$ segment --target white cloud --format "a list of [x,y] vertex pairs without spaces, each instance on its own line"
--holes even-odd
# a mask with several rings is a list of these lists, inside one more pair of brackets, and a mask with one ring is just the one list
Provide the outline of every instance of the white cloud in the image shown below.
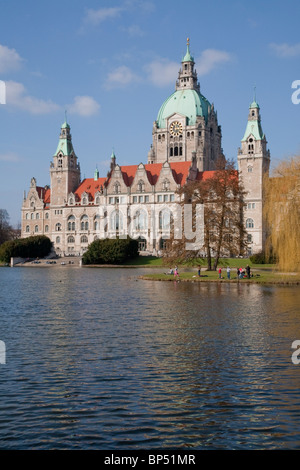
[[113,71],[108,75],[105,86],[108,89],[120,87],[124,87],[133,83],[140,81],[140,79],[137,75],[133,73],[129,67],[125,66],[119,66]]
[[139,25],[132,25],[127,28],[123,28],[123,31],[129,34],[129,36],[134,37],[141,37],[145,35],[145,32],[141,29]]
[[8,106],[10,105],[33,114],[46,114],[57,111],[61,107],[50,100],[45,101],[41,99],[36,98],[27,94],[26,90],[23,84],[17,82],[11,81],[6,81],[6,102]]
[[271,42],[270,47],[275,53],[277,55],[280,57],[294,57],[300,55],[300,43],[294,44],[295,45],[290,45],[286,43],[278,44],[272,43]]
[[85,32],[89,26],[97,26],[105,21],[120,17],[124,13],[130,13],[135,12],[139,10],[143,13],[147,14],[151,13],[155,10],[155,6],[153,2],[149,1],[141,0],[125,0],[121,6],[115,7],[102,7],[98,9],[87,9],[83,18],[82,23],[80,30],[81,33]]
[[205,49],[199,58],[195,60],[197,72],[198,76],[202,76],[208,74],[220,64],[228,62],[232,60],[232,56],[228,52],[214,49]]
[[[181,65],[177,62],[174,62],[167,59],[160,58],[143,67],[148,75],[148,79],[156,86],[163,87],[175,82]],[[212,49],[205,49],[199,58],[195,60],[198,77],[209,73],[220,64],[230,61],[233,57],[228,52]]]
[[163,87],[172,83],[175,83],[180,66],[177,62],[173,62],[166,59],[158,59],[153,61],[149,64],[144,67],[149,79],[154,85]]
[[84,17],[82,26],[81,31],[82,33],[87,27],[92,26],[96,26],[105,21],[109,19],[115,18],[119,16],[124,9],[123,7],[110,7],[106,8],[100,8],[96,10],[94,9],[87,9]]
[[84,117],[88,117],[97,114],[100,108],[100,106],[92,97],[88,96],[75,96],[73,104],[69,105],[66,106],[68,110],[71,114],[76,114]]
[[16,153],[10,152],[5,154],[0,154],[0,161],[5,162],[10,162],[14,163],[15,162],[19,162],[21,160],[19,156]]
[[17,70],[20,67],[23,60],[20,56],[16,51],[15,49],[11,49],[6,46],[0,45],[0,73],[5,73],[11,71]]

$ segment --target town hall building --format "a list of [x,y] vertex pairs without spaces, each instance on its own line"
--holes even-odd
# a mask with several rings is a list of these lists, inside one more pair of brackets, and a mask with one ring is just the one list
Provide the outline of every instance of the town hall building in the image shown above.
[[[80,164],[73,147],[70,126],[66,121],[62,124],[57,148],[50,165],[50,186],[38,186],[36,179],[32,178],[29,190],[24,196],[22,208],[22,237],[45,234],[52,240],[56,253],[60,255],[82,255],[93,240],[101,238],[130,235],[139,239],[139,250],[155,254],[164,248],[165,241],[170,237],[170,221],[179,200],[178,189],[190,181],[205,179],[214,172],[217,160],[224,159],[221,130],[214,107],[201,93],[194,61],[188,41],[186,53],[182,60],[174,92],[162,104],[152,128],[152,142],[147,161],[138,165],[118,166],[116,155],[112,152],[110,168],[106,177],[101,177],[96,168],[94,177],[81,180]],[[263,177],[269,172],[270,156],[265,135],[262,130],[259,104],[254,100],[250,105],[246,130],[238,150],[238,176],[242,181],[246,191],[244,217],[247,234],[247,254],[262,251],[265,241],[265,228],[263,220]]]

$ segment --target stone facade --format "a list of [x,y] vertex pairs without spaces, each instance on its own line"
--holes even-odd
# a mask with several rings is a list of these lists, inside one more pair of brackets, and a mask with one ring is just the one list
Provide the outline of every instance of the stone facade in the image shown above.
[[248,252],[249,254],[261,251],[265,245],[266,229],[263,216],[263,202],[264,198],[263,189],[263,180],[269,174],[270,158],[270,153],[267,147],[267,142],[261,126],[260,108],[255,99],[251,104],[249,108],[248,122],[244,136],[241,142],[241,146],[238,150],[238,164],[239,174],[242,181],[247,192],[245,199],[244,221],[248,235]]
[[[93,178],[88,178],[81,181],[79,163],[73,147],[70,128],[67,122],[62,125],[57,148],[50,165],[50,188],[37,186],[36,180],[32,177],[29,192],[25,194],[22,209],[22,237],[41,234],[49,236],[57,253],[61,255],[82,255],[92,241],[98,238],[121,236],[128,234],[139,239],[140,250],[156,254],[164,245],[164,240],[169,238],[171,221],[178,208],[179,197],[176,191],[187,182],[202,178],[205,171],[213,171],[218,158],[224,158],[221,146],[221,131],[214,108],[201,93],[188,43],[176,85],[176,90],[163,104],[153,125],[153,143],[148,155],[148,163],[121,167],[117,164],[115,155],[111,155],[111,166],[107,177],[100,177],[97,169]],[[265,231],[262,214],[263,204],[263,177],[268,173],[270,158],[266,140],[261,128],[259,105],[254,101],[250,106],[247,127],[238,154],[239,173],[247,192],[244,218],[248,234],[248,253],[259,252],[264,247]]]

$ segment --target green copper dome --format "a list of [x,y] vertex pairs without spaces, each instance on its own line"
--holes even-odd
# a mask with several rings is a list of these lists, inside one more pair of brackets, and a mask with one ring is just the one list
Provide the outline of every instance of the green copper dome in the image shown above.
[[166,119],[173,114],[176,113],[183,115],[187,117],[187,125],[195,125],[198,116],[203,116],[207,121],[209,110],[211,105],[207,99],[197,91],[193,89],[188,89],[184,90],[177,90],[165,100],[160,109],[156,121],[159,128],[166,128]]

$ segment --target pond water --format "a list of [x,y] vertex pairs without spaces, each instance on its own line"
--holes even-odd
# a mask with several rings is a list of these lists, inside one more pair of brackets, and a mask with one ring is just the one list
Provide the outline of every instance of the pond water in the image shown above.
[[6,364],[0,364],[0,449],[7,449],[205,449],[294,449],[300,446],[300,365],[292,364],[293,340],[300,339],[300,292],[298,287],[268,287],[257,285],[142,281],[137,277],[152,270],[138,269],[59,267],[0,268],[0,339],[6,344]]

